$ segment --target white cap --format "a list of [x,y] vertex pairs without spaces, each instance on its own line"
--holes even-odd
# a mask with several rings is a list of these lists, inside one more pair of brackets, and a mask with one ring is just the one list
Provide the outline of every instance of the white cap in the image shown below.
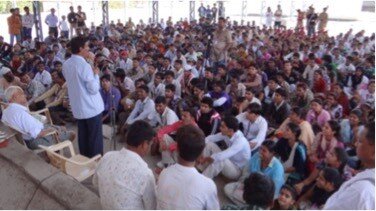
[[1,77],[2,76],[12,71],[11,70],[11,69],[7,67],[3,66],[2,68],[1,66],[0,73]]
[[190,71],[192,68],[192,66],[190,65],[185,65],[184,68],[185,71]]

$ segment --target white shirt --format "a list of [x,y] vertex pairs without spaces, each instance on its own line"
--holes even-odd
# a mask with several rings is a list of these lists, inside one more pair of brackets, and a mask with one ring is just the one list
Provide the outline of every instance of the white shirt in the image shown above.
[[247,140],[244,136],[242,132],[238,130],[234,133],[232,137],[225,136],[220,133],[213,135],[208,136],[205,140],[207,142],[217,142],[223,140],[225,141],[228,147],[227,149],[221,152],[211,155],[211,158],[213,158],[214,162],[219,162],[228,159],[237,166],[241,169],[246,165],[249,160],[251,156],[251,153],[249,145]]
[[152,99],[154,99],[159,96],[165,96],[165,84],[161,83],[157,85],[159,86],[155,86],[154,82],[153,81],[149,83],[148,86],[150,90],[150,95]]
[[126,73],[130,71],[132,69],[133,65],[133,61],[131,59],[127,58],[126,60],[122,59],[120,59],[118,64],[120,68],[124,69],[124,70]]
[[55,15],[50,14],[46,16],[45,21],[49,27],[57,27],[58,23],[58,17]]
[[126,76],[124,79],[123,84],[125,88],[126,89],[130,91],[130,92],[134,92],[135,90],[135,88],[134,81],[130,78]]
[[28,108],[22,105],[14,103],[10,103],[8,107],[3,111],[2,117],[2,121],[13,128],[14,128],[21,132],[24,140],[29,140],[37,138],[37,137],[43,129],[44,128],[43,123],[38,120],[32,116],[29,112]]
[[313,84],[314,76],[314,72],[319,69],[319,66],[316,64],[315,63],[313,67],[309,65],[307,65],[304,71],[302,77],[303,75],[303,78],[307,79],[311,85]]
[[39,82],[43,84],[43,85],[48,87],[52,84],[52,80],[51,75],[48,71],[44,70],[43,70],[41,74],[38,70],[34,78],[34,80]]
[[344,73],[348,74],[352,74],[354,73],[356,68],[355,67],[354,65],[350,63],[349,65],[346,65],[346,63],[342,63],[344,64],[341,64],[337,67],[338,71]]
[[261,101],[256,97],[252,97],[252,100],[248,103],[250,104],[255,103],[261,105]]
[[262,143],[265,139],[268,127],[268,124],[266,120],[261,116],[257,117],[257,119],[253,122],[252,122],[246,118],[246,112],[244,112],[235,117],[237,118],[239,122],[243,124],[243,131],[244,135],[249,142],[253,142],[257,143],[254,149],[257,149]]
[[61,20],[60,23],[60,29],[63,31],[69,31],[69,29],[67,21],[63,20]]
[[161,115],[157,112],[156,111],[151,113],[149,119],[151,119],[151,125],[156,126],[163,126],[170,125],[178,121],[179,121],[179,119],[175,112],[171,109],[170,108],[166,107],[162,115]]
[[201,174],[193,167],[186,167],[179,164],[175,164],[162,171],[159,178],[157,188],[157,209],[162,210],[162,209],[169,210],[219,210],[220,207],[217,195],[217,189],[215,183],[210,179]]
[[88,119],[96,116],[100,114],[104,109],[104,103],[99,91],[100,89],[100,85],[99,76],[93,73],[91,66],[86,62],[84,58],[78,55],[73,55],[63,63],[63,74],[66,80],[68,91],[69,99],[73,114],[76,119]]
[[372,169],[368,169],[364,171],[359,173],[354,177],[349,180],[342,185],[339,190],[332,195],[327,201],[323,209],[332,210],[375,210],[375,168]]
[[367,90],[369,89],[363,89],[359,91],[360,97],[361,95],[362,103],[370,102],[372,105],[375,101],[375,93],[371,93]]
[[34,18],[32,14],[26,15],[26,14],[22,16],[22,26],[28,28],[32,28],[34,23]]
[[93,183],[98,186],[101,204],[103,209],[107,209],[111,210],[116,209],[151,210],[156,208],[155,187],[155,180],[152,172],[145,161],[136,153],[124,148],[119,151],[113,151],[106,153],[100,161],[93,179]]
[[138,100],[137,101],[134,108],[131,113],[126,122],[129,125],[138,120],[150,120],[150,114],[157,111],[155,111],[155,106],[154,101],[147,97],[144,101]]

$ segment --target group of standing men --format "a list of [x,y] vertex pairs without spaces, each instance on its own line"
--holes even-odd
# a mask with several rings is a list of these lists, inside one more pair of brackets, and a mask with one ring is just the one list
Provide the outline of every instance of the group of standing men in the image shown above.
[[211,7],[210,9],[210,5],[207,5],[206,9],[203,4],[202,2],[201,5],[198,10],[200,19],[201,18],[207,18],[215,21],[217,18],[217,12],[219,17],[223,17],[224,15],[224,7],[220,7],[219,10],[214,2],[212,9]]
[[[86,14],[82,11],[82,7],[80,6],[77,7],[77,12],[74,11],[74,7],[70,5],[70,12],[68,15],[69,28],[65,15],[62,16],[60,21],[58,16],[54,13],[57,11],[53,8],[50,10],[50,14],[46,15],[45,22],[49,29],[49,34],[51,33],[55,38],[59,37],[59,30],[62,37],[69,38],[69,31],[72,38],[74,32],[79,35],[86,26],[85,22],[86,20]],[[22,42],[24,40],[32,38],[32,28],[35,22],[34,15],[30,13],[30,8],[26,6],[23,8],[25,13],[24,16],[20,14],[20,8],[14,8],[10,9],[11,16],[8,17],[7,20],[10,37],[10,45],[13,46],[15,39],[17,43],[18,42]]]
[[[328,15],[327,11],[328,7],[323,8],[323,11],[319,14],[315,13],[315,9],[312,5],[308,8],[307,12],[305,12],[299,9],[297,11],[297,22],[296,27],[295,29],[299,31],[304,31],[303,20],[306,19],[306,28],[308,36],[313,36],[316,32],[316,27],[318,23],[318,27],[317,30],[321,32],[325,31],[328,21]],[[265,24],[268,28],[272,26],[273,19],[274,17],[274,26],[275,28],[279,28],[283,26],[282,21],[282,17],[283,13],[282,12],[281,5],[277,5],[277,10],[273,13],[270,7],[268,7],[265,16],[266,19]]]

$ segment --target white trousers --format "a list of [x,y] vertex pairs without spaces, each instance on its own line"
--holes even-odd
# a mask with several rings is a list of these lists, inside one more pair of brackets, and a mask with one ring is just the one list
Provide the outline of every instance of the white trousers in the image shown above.
[[[215,160],[212,164],[205,166],[202,167],[203,171],[203,175],[211,179],[215,177],[221,173],[227,178],[232,180],[236,180],[240,177],[242,172],[240,168],[233,163],[228,159],[225,160],[217,162]],[[214,143],[208,142],[203,152],[203,157],[208,157],[216,153],[222,152],[221,151],[221,149]]]
[[[177,152],[175,151],[171,152],[169,149],[165,150],[160,149],[162,159],[161,161],[162,165],[166,165],[168,166],[176,163],[177,161]],[[168,135],[164,135],[162,140],[167,147],[176,142]],[[162,169],[162,166],[158,166],[161,167]]]
[[228,184],[224,186],[224,191],[226,196],[234,203],[239,206],[245,205],[246,203],[243,198],[244,188],[243,182],[234,182],[232,183],[228,183]]

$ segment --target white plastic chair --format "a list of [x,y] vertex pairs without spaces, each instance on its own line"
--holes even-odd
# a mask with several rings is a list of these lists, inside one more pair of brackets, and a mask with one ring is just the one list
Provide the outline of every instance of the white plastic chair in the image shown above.
[[[98,165],[98,161],[101,157],[101,155],[97,155],[93,158],[89,158],[79,154],[75,154],[75,152],[71,141],[67,140],[62,142],[48,147],[40,145],[39,146],[41,149],[45,150],[50,160],[51,165],[52,165],[59,169],[65,173],[71,176],[78,181],[81,182],[88,178],[94,174],[97,166]],[[67,157],[56,152],[61,151],[62,152],[64,148],[69,148],[69,150],[71,157]]]

